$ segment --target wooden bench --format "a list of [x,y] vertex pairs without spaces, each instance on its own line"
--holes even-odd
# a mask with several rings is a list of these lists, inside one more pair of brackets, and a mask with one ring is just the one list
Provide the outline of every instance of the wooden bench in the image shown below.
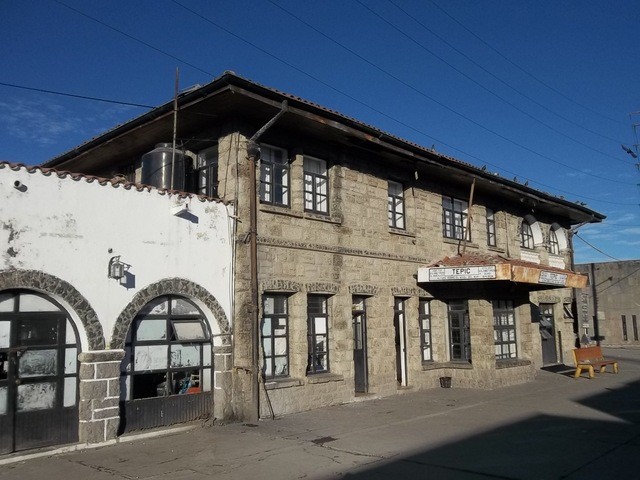
[[582,370],[585,369],[589,371],[589,378],[595,378],[595,373],[594,368],[599,368],[600,373],[604,373],[607,365],[612,365],[613,372],[617,374],[618,372],[618,364],[617,360],[608,359],[604,358],[602,351],[600,346],[592,346],[573,350],[574,359],[576,367],[574,378],[580,377]]

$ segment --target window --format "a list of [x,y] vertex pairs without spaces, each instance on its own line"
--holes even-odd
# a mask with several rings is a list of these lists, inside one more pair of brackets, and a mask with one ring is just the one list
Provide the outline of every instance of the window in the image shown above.
[[530,249],[534,249],[534,241],[533,234],[531,226],[528,221],[523,219],[520,230],[520,246],[524,248]]
[[268,146],[261,145],[260,176],[260,198],[261,202],[269,204],[285,206],[289,206],[289,168],[286,150]]
[[451,300],[448,305],[450,353],[450,359],[453,361],[462,361],[471,362],[470,326],[467,300]]
[[218,197],[218,145],[199,152],[196,161],[195,175],[196,187],[196,193],[212,197]]
[[516,331],[515,320],[515,312],[512,301],[508,300],[493,300],[494,333],[495,355],[496,360],[503,360],[517,357]]
[[487,246],[496,246],[496,231],[494,211],[488,208],[486,210],[486,218],[487,240]]
[[286,295],[277,295],[265,294],[263,297],[263,315],[261,328],[264,356],[264,365],[263,370],[265,378],[272,378],[286,376],[289,374],[288,347],[288,300]]
[[549,233],[549,252],[552,254],[559,255],[560,253],[560,247],[557,234],[555,229],[551,229]]
[[329,372],[328,324],[327,296],[317,295],[309,295],[307,298],[307,325],[308,347],[308,363],[306,371],[308,374]]
[[628,341],[627,323],[625,314],[621,316],[622,322],[622,329],[623,339],[624,341]]
[[157,298],[146,304],[135,317],[128,335],[126,346],[126,354],[122,364],[123,398],[127,400],[211,391],[211,377],[212,353],[210,336],[207,323],[197,306],[183,297],[169,295]]
[[324,160],[307,157],[305,157],[303,162],[304,178],[304,198],[305,210],[311,212],[324,214],[328,214],[328,187],[327,166]]
[[399,183],[391,181],[388,181],[388,218],[389,226],[393,228],[405,229],[405,208],[403,192],[403,185]]
[[636,315],[632,315],[632,322],[633,328],[634,340],[637,341],[639,340],[638,331],[637,320]]
[[422,362],[433,361],[433,356],[431,340],[431,322],[430,301],[425,299],[419,299],[419,319],[421,336],[421,340]]
[[[442,200],[443,212],[443,234],[445,238],[463,240],[466,227],[468,208],[468,203],[465,201],[443,196]],[[467,234],[467,240],[470,240],[470,236]]]

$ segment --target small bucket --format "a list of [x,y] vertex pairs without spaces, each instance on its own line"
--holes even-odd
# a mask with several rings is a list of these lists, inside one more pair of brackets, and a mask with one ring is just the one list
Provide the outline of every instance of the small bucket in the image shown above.
[[452,378],[447,376],[445,377],[439,377],[440,385],[443,388],[451,388],[451,384]]

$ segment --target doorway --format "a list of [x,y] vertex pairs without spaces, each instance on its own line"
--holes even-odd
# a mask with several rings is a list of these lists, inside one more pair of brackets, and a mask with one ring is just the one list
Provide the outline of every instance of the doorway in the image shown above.
[[540,304],[540,316],[539,327],[541,338],[542,358],[543,366],[556,364],[558,361],[555,332],[554,311],[553,304]]
[[366,319],[366,297],[360,296],[353,296],[352,319],[354,342],[353,354],[354,368],[355,393],[366,393],[368,389],[367,344]]
[[57,305],[42,295],[24,291],[9,291],[0,293],[0,454],[73,442],[78,441],[77,368],[78,351],[76,332],[66,313]]
[[395,338],[396,360],[396,377],[398,386],[403,387],[408,385],[407,374],[406,338],[405,299],[396,297],[394,300],[394,320]]

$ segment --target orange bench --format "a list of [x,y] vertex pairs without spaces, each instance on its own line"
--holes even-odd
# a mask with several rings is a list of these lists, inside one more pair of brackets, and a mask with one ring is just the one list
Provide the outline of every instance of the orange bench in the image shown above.
[[589,378],[595,378],[595,373],[594,368],[599,368],[600,373],[604,373],[607,365],[612,365],[613,372],[617,374],[618,372],[618,364],[617,360],[608,359],[604,358],[602,351],[600,346],[592,346],[573,350],[574,359],[576,367],[574,378],[580,377],[582,370],[588,370],[589,374]]

